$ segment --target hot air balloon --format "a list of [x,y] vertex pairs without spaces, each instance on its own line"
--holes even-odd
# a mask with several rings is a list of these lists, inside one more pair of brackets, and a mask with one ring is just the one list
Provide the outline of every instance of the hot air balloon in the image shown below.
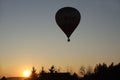
[[64,32],[68,39],[68,43],[70,41],[70,37],[71,35],[78,25],[80,21],[81,17],[80,13],[77,9],[70,7],[66,7],[59,9],[56,13],[55,18],[56,22],[62,31]]

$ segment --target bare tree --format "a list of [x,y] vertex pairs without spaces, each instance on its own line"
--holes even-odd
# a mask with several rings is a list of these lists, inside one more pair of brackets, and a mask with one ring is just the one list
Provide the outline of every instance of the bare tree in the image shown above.
[[80,75],[84,76],[86,73],[85,67],[83,66],[81,66],[80,69]]

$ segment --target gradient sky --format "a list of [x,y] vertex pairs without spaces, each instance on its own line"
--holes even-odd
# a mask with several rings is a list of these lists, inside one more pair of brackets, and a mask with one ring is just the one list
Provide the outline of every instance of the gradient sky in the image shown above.
[[[93,68],[96,64],[106,62],[104,63],[111,64],[109,63],[113,62],[116,64],[120,62],[120,0],[0,0],[0,76],[22,76],[22,73],[24,69],[31,69],[34,65],[38,70],[39,71],[43,65],[47,70],[51,65],[55,65],[57,67],[61,67],[62,70],[66,70],[68,66],[69,67],[74,71],[78,72],[80,66],[93,66]],[[77,28],[74,32],[71,37],[71,42],[67,42],[67,39],[65,35],[60,29],[57,25],[55,21],[55,15],[58,9],[59,9],[68,6],[73,7],[79,10],[81,14],[81,21]]]

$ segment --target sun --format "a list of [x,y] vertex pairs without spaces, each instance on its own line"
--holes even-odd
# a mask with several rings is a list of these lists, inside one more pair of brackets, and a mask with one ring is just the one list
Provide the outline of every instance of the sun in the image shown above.
[[31,73],[31,71],[29,70],[25,70],[23,73],[24,77],[29,77]]

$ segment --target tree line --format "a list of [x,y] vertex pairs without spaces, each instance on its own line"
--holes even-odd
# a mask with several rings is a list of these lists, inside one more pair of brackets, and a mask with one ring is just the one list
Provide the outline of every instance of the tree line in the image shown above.
[[[89,66],[87,69],[83,66],[81,66],[79,70],[79,74],[73,73],[75,74],[71,74],[70,72],[65,72],[68,73],[70,74],[71,77],[68,77],[70,78],[66,80],[120,80],[120,63],[119,63],[115,65],[116,64],[112,63],[109,65],[108,65],[104,63],[100,64],[102,63],[100,63],[96,65],[94,69],[93,68]],[[31,73],[30,77],[25,79],[26,80],[47,80],[45,79],[50,80],[47,78],[44,79],[44,74],[54,74],[61,73],[59,69],[58,71],[54,66],[54,65],[50,67],[49,72],[47,72],[43,69],[45,68],[43,66],[42,69],[38,74],[36,71],[35,67],[33,67]],[[7,79],[5,76],[0,79],[2,80],[7,80]],[[57,78],[55,78],[55,80],[59,79]],[[80,76],[77,75],[81,74],[80,75]],[[52,80],[54,80],[53,78]]]
[[84,71],[84,69],[81,70],[82,74],[84,73],[85,73],[84,76],[85,77],[80,78],[80,80],[120,80],[120,63],[119,63],[115,65],[113,64],[115,63],[111,63],[108,67],[105,63],[101,64],[100,63],[95,66],[97,67],[95,67],[93,72],[89,72],[88,70],[88,73],[86,73]]
[[[100,63],[96,65],[94,69],[91,69],[93,68],[89,66],[87,69],[83,66],[82,65],[79,71],[79,72],[81,75],[82,76],[78,76],[78,74],[74,73],[75,74],[71,74],[71,76],[75,75],[77,78],[75,79],[82,80],[120,80],[120,63],[116,64],[116,65],[113,63],[112,63],[109,65],[108,65],[104,63],[100,64],[102,63]],[[42,69],[39,74],[40,75],[37,74],[35,69],[33,66],[32,73],[29,79],[32,80],[36,80],[40,79],[41,75],[44,73],[59,73],[57,70],[56,71],[54,66],[50,66],[52,67],[48,70],[51,72],[45,72],[43,67]]]

